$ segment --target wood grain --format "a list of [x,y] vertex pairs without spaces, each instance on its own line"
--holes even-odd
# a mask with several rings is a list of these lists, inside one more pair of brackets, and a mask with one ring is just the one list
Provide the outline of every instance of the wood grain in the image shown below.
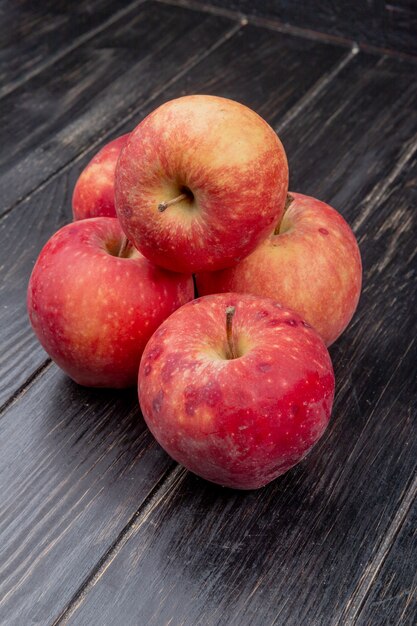
[[136,6],[143,0],[136,0],[126,4],[124,8],[115,8],[113,0],[82,0],[73,5],[70,11],[67,3],[54,0],[47,0],[37,4],[31,0],[4,0],[0,4],[0,19],[1,23],[0,40],[0,97],[12,90],[39,71],[52,63],[58,58],[93,36],[109,21],[113,23],[122,15],[134,11]]
[[2,242],[0,253],[1,280],[0,285],[0,299],[3,304],[0,308],[0,339],[2,347],[0,354],[0,404],[5,403],[33,372],[43,364],[48,357],[38,343],[30,327],[26,307],[26,293],[29,277],[37,257],[42,247],[53,233],[71,219],[71,194],[77,175],[74,171],[67,172],[49,183],[43,191],[36,194],[21,206],[0,220],[0,235]]
[[0,569],[0,623],[10,626],[33,623],[50,624],[70,599],[92,568],[122,532],[125,525],[173,463],[152,440],[140,415],[135,391],[123,392],[89,390],[75,385],[52,365],[2,417],[0,445],[1,504],[0,517],[1,550]]
[[98,571],[82,597],[66,615],[65,623],[81,626],[97,622],[104,626],[117,622],[128,626],[138,623],[200,625],[240,624],[251,625],[347,624],[344,618],[351,596],[368,568],[372,568],[386,533],[395,534],[396,513],[410,496],[410,480],[416,472],[417,447],[409,411],[416,394],[417,320],[410,312],[410,294],[415,298],[417,269],[414,236],[417,218],[414,209],[417,199],[417,155],[391,186],[359,230],[365,269],[365,288],[356,322],[332,350],[338,384],[337,396],[330,429],[304,462],[263,490],[242,494],[218,488],[187,473],[167,490],[163,502],[142,520],[139,516],[128,539]]
[[[271,31],[249,25],[238,32],[233,39],[226,42],[211,54],[209,60],[203,60],[188,72],[181,84],[168,88],[166,92],[167,98],[199,92],[214,94],[238,100],[255,110],[267,120],[284,117],[303,97],[308,97],[311,90],[349,56],[349,51],[343,48]],[[213,73],[213,67],[220,69]],[[180,95],[177,88],[181,89]]]
[[[187,74],[136,111],[136,121],[164,101],[183,93],[208,92],[231,97],[245,102],[267,116],[271,116],[271,111],[284,113],[321,80],[325,76],[345,57],[346,51],[337,48],[250,27],[228,39],[199,64],[189,80]],[[8,268],[0,285],[0,298],[7,298],[7,306],[0,309],[0,338],[5,350],[0,355],[0,404],[8,399],[35,369],[41,365],[46,356],[37,343],[28,325],[25,306],[25,292],[31,269],[42,246],[51,235],[70,218],[70,206],[72,190],[81,168],[93,155],[96,149],[88,152],[22,203],[0,221],[0,231],[3,235],[3,246],[0,250],[0,265]],[[113,135],[129,131],[134,124],[129,118]],[[159,59],[150,56],[147,64],[157,72]],[[314,71],[306,64],[309,59],[314,61]],[[223,68],[213,75],[213,67]],[[194,54],[203,49],[195,45]],[[207,37],[199,43],[204,47]]]
[[[417,5],[409,0],[369,0],[365,2],[335,2],[331,0],[316,0],[312,2],[301,0],[294,2],[290,0],[263,0],[263,2],[254,2],[250,0],[191,0],[190,4],[197,7],[214,7],[260,17],[309,30],[326,33],[331,36],[338,36],[385,49],[393,49],[417,56]],[[188,0],[180,0],[180,4],[188,4]]]
[[417,500],[414,501],[385,561],[373,582],[372,589],[359,613],[356,622],[357,626],[367,626],[371,624],[400,624],[404,626],[411,626],[415,624],[417,612],[417,580],[416,573],[417,551]]
[[[322,91],[315,100],[307,104],[295,125],[285,126],[280,133],[288,154],[290,169],[290,186],[293,190],[316,196],[333,204],[355,228],[364,218],[364,205],[374,198],[376,184],[385,185],[391,174],[414,147],[417,136],[417,118],[409,113],[415,108],[417,101],[417,83],[414,79],[416,66],[407,62],[360,53],[334,79],[327,89]],[[280,117],[271,117],[271,123],[280,128]]]
[[123,122],[131,109],[137,110],[156,96],[177,75],[190,67],[236,24],[229,20],[180,8],[147,2],[139,7],[134,17],[127,15],[116,25],[110,25],[90,41],[72,51],[4,98],[0,110],[0,185],[2,189],[1,212],[7,211],[10,207],[94,142],[99,141],[105,131],[110,132],[118,124]]

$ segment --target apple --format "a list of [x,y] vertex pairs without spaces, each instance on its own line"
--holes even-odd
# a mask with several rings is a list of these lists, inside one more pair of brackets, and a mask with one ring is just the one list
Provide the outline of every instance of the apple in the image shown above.
[[199,476],[224,486],[240,489],[254,489],[264,485],[285,472],[301,460],[322,435],[329,421],[334,393],[334,377],[331,360],[325,345],[314,330],[300,316],[270,299],[250,295],[227,293],[203,297],[181,307],[164,322],[151,338],[144,351],[138,378],[139,400],[146,423],[159,443],[174,459]]
[[92,159],[81,173],[76,183],[73,194],[72,200],[73,220],[104,216],[111,217],[116,217],[114,201],[114,180],[116,164],[121,150],[127,142],[129,134],[124,134],[105,145]]
[[54,361],[77,383],[87,386],[122,388],[136,384],[140,359],[147,341],[162,321],[177,308],[193,298],[193,284],[191,276],[171,273],[155,266],[146,259],[126,240],[116,218],[100,217],[74,222],[61,228],[45,245],[35,265],[29,282],[27,304],[31,324],[41,344]]
[[144,119],[131,134],[129,140],[121,152],[116,169],[115,192],[116,212],[128,237],[149,261],[173,271],[188,272],[218,269],[234,265],[251,252],[271,232],[283,213],[288,185],[288,164],[282,144],[273,129],[256,113],[242,104],[225,98],[203,95],[180,97],[165,103]]
[[255,251],[233,268],[220,271],[199,273],[196,277],[197,290],[199,295],[231,291],[269,297],[296,311],[313,326],[328,346],[337,339],[349,323],[356,309],[361,291],[362,275],[361,255],[355,237],[347,223],[339,213],[327,204],[309,196],[290,192],[284,218],[273,233],[259,245]]

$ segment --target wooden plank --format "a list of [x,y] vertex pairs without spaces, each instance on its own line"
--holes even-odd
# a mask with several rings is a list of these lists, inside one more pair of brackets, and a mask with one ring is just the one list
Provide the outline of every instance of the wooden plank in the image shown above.
[[[417,84],[414,65],[407,62],[363,54],[359,54],[354,61],[344,68],[332,83],[328,91],[323,91],[315,101],[307,104],[299,118],[295,129],[290,125],[284,128],[281,135],[289,157],[290,167],[290,187],[333,203],[353,225],[362,223],[364,206],[374,196],[376,183],[383,187],[386,180],[413,148],[416,139],[417,121],[410,113],[415,108],[417,101]],[[278,116],[272,123],[280,124]]]
[[[168,98],[194,93],[209,93],[238,100],[255,110],[269,122],[276,126],[276,120],[284,119],[291,111],[299,106],[300,100],[309,100],[314,97],[315,92],[328,82],[339,69],[349,62],[354,55],[344,48],[272,31],[249,25],[239,31],[234,38],[227,41],[210,55],[210,63],[203,61],[190,70],[181,85],[181,93],[178,93],[178,85],[168,87],[164,95]],[[213,67],[219,68],[213,73]]]
[[374,580],[370,591],[355,623],[359,626],[367,626],[371,624],[400,624],[404,626],[413,626],[416,620],[417,610],[417,580],[416,573],[417,551],[417,501],[415,499],[386,559]]
[[[190,81],[186,75],[178,82],[165,90],[156,98],[141,108],[137,115],[137,119],[165,100],[180,95],[184,90],[217,93],[241,100],[268,116],[273,111],[280,111],[282,115],[299,98],[307,95],[310,89],[322,78],[321,72],[331,72],[340,60],[345,58],[346,52],[337,48],[250,27],[244,30],[225,42],[207,58],[199,64]],[[81,168],[96,150],[87,153],[82,160],[73,164],[0,221],[0,230],[3,234],[3,245],[0,251],[0,266],[9,267],[0,288],[0,297],[7,305],[0,309],[0,340],[5,348],[0,356],[0,402],[4,402],[47,357],[38,345],[28,325],[25,307],[25,292],[30,272],[40,248],[52,233],[70,218],[70,204],[72,190]],[[120,133],[129,131],[133,124],[131,119],[118,129]],[[157,58],[147,61],[157,75],[159,62]],[[206,42],[205,38],[194,45],[194,54],[204,46]],[[213,67],[222,68],[217,72],[213,74]],[[313,68],[308,65],[308,60],[314,61]]]
[[384,49],[389,49],[417,56],[417,6],[408,0],[393,0],[389,2],[382,0],[370,0],[358,3],[353,0],[349,2],[336,3],[332,0],[318,0],[314,3],[304,0],[293,2],[286,0],[263,0],[263,2],[254,2],[250,0],[172,0],[178,4],[191,6],[204,9],[210,8],[223,10],[228,13],[235,11],[250,16],[271,20],[271,26],[275,22],[285,25],[326,34],[331,37],[337,37],[356,41],[365,46],[373,46]]
[[140,6],[134,16],[127,15],[118,25],[111,25],[92,39],[68,54],[2,99],[0,111],[0,185],[2,189],[1,213],[5,211],[78,154],[100,139],[105,131],[110,132],[114,126],[123,122],[131,109],[137,110],[163,90],[164,85],[193,64],[236,25],[227,19],[171,6],[148,3]]
[[[164,623],[195,625],[246,624],[298,626],[302,624],[344,624],[352,595],[358,593],[364,572],[373,568],[385,536],[395,536],[402,504],[410,498],[409,484],[416,471],[417,445],[409,412],[416,395],[417,321],[414,314],[417,290],[417,249],[415,244],[417,188],[417,153],[374,204],[368,201],[366,219],[357,227],[364,263],[364,291],[355,322],[331,350],[338,384],[336,401],[330,428],[315,450],[299,466],[261,491],[242,494],[215,487],[187,473],[168,488],[163,501],[137,520],[118,548],[113,551],[65,614],[69,624],[113,623],[158,625]],[[316,125],[318,154],[311,153],[309,141],[297,158],[315,164],[325,141],[330,159],[342,153],[340,144],[331,144],[331,131],[324,140],[319,131],[328,119],[319,115],[298,120],[293,132],[301,138],[312,123]],[[385,99],[375,101],[374,117],[369,117],[368,159],[380,158],[373,148],[373,124]],[[353,168],[345,172],[345,185],[351,186],[361,174]],[[352,122],[347,108],[340,114],[347,130]],[[360,96],[368,117],[366,92]],[[320,195],[325,195],[327,182],[324,177]],[[349,132],[343,148],[347,150],[352,136]],[[335,116],[327,128],[342,121]],[[332,102],[336,112],[342,103]]]
[[71,219],[71,194],[76,178],[76,172],[66,173],[50,182],[46,188],[0,220],[0,234],[2,241],[0,252],[0,269],[2,277],[0,284],[0,340],[2,347],[0,355],[0,404],[5,403],[33,372],[43,364],[48,357],[38,343],[30,327],[26,307],[26,291],[31,270],[42,247],[53,233]]
[[50,624],[81,584],[93,566],[103,555],[123,530],[124,526],[173,463],[153,441],[145,426],[138,407],[136,391],[122,392],[90,390],[75,385],[52,365],[4,415],[0,423],[0,467],[2,504],[0,514],[0,623],[12,626],[31,623]]
[[115,11],[113,0],[82,0],[70,8],[66,4],[51,0],[35,3],[31,0],[4,0],[0,5],[0,21],[1,25],[0,42],[0,97],[12,90],[46,66],[93,35],[109,21],[113,23],[123,14],[133,11],[135,7],[141,0],[128,3],[122,10]]

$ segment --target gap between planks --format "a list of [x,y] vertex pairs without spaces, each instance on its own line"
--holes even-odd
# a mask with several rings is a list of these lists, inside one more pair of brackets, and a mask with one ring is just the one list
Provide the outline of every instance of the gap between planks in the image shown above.
[[35,194],[45,188],[45,186],[71,167],[95,147],[100,145],[102,141],[115,135],[118,129],[125,125],[125,123],[133,118],[144,108],[145,108],[162,94],[164,90],[170,87],[183,77],[198,64],[224,43],[234,36],[248,22],[242,19],[230,29],[202,54],[196,57],[194,61],[184,67],[181,71],[176,74],[159,89],[155,91],[152,95],[139,106],[126,113],[122,121],[103,130],[95,141],[92,142],[76,156],[72,158],[42,181],[39,185],[35,186],[31,191],[4,210],[0,216],[0,221],[13,210],[21,204],[29,199]]
[[[97,139],[49,176],[27,194],[2,212],[0,216],[0,221],[14,209],[40,191],[57,177],[69,169],[95,147],[111,136],[128,121],[154,100],[160,96],[163,91],[173,85],[187,73],[218,48],[229,40],[240,30],[248,24],[247,19],[238,15],[239,23],[235,25],[207,50],[196,58],[194,62],[182,70],[166,83],[162,89],[156,92],[139,107],[132,110],[120,123],[102,131]],[[302,111],[304,107],[318,97],[325,88],[359,52],[358,46],[354,44],[346,55],[337,63],[333,69],[323,75],[293,107],[285,115],[276,129],[280,132]],[[158,2],[166,3],[162,0],[154,0]],[[176,4],[173,2],[165,2],[169,4]]]
[[277,126],[278,133],[287,127],[289,123],[299,115],[307,104],[311,104],[333,80],[352,60],[359,53],[359,48],[355,43],[349,52],[335,65],[333,69],[324,74],[284,116],[281,121]]
[[417,56],[388,48],[383,48],[362,42],[360,43],[346,37],[341,36],[296,26],[281,21],[275,18],[266,18],[216,6],[193,0],[152,0],[155,2],[172,5],[221,16],[233,19],[244,18],[251,24],[262,27],[267,29],[289,34],[299,37],[323,42],[351,48],[355,46],[366,52],[408,61],[417,64]]
[[344,613],[338,622],[338,626],[355,626],[364,606],[371,589],[373,583],[380,571],[390,551],[394,544],[395,540],[403,525],[414,501],[417,494],[417,476],[416,474],[410,485],[406,490],[405,494],[398,508],[393,520],[386,533],[375,556],[371,561],[365,570],[359,583],[353,593]]
[[403,151],[389,174],[386,176],[378,183],[374,187],[365,198],[363,203],[364,209],[352,225],[352,229],[356,232],[367,219],[374,208],[379,203],[386,192],[409,162],[413,157],[417,150],[417,135],[414,135],[407,143]]
[[59,616],[54,621],[51,626],[65,625],[83,602],[85,598],[90,591],[97,583],[125,545],[130,539],[145,523],[155,509],[159,506],[162,501],[167,499],[168,494],[174,492],[179,485],[185,478],[188,472],[184,467],[177,465],[172,469],[168,470],[161,478],[145,499],[139,508],[133,515],[108,549],[95,566]]
[[23,395],[24,395],[31,386],[42,376],[45,371],[49,369],[53,362],[49,357],[44,362],[33,371],[28,377],[9,397],[0,407],[0,419],[9,407]]
[[100,25],[93,28],[91,30],[77,38],[71,43],[55,53],[49,56],[45,61],[40,63],[37,67],[25,74],[21,77],[12,81],[7,85],[0,89],[0,99],[10,94],[26,82],[46,69],[65,56],[93,38],[99,33],[118,21],[127,16],[141,5],[148,0],[135,0],[126,7],[116,12]]
[[[129,120],[137,114],[139,110],[146,106],[155,99],[167,88],[174,84],[196,65],[203,60],[224,43],[234,36],[245,24],[245,20],[240,20],[239,23],[235,24],[221,37],[210,47],[182,70],[176,74],[138,108],[126,115],[122,122],[110,129],[104,129],[99,138],[76,156],[52,174],[25,196],[12,205],[0,215],[0,221],[21,204],[46,187],[48,184],[70,168],[95,146],[100,144],[103,139],[111,133],[112,134]],[[24,394],[31,384],[41,376],[51,363],[50,359],[43,363],[31,373],[24,383],[14,392],[10,396],[0,407],[0,417],[14,401]],[[140,0],[135,6],[144,2],[146,0]],[[125,10],[123,15],[129,12]]]
[[[53,622],[52,626],[64,626],[79,608],[90,591],[98,582],[126,544],[146,522],[156,508],[174,493],[187,476],[188,470],[177,464],[173,469],[168,470],[157,483],[117,537],[95,566],[59,616]],[[337,626],[355,626],[371,589],[373,583],[380,571],[410,510],[417,493],[417,474],[407,488],[395,515],[374,557],[366,568],[354,593],[354,598],[350,600],[343,615],[337,623]]]

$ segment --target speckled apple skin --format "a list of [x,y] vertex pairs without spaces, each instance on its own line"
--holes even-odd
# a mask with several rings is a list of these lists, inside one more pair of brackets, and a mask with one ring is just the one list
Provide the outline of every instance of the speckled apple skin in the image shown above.
[[[274,130],[254,111],[232,100],[212,96],[197,95],[183,97],[165,103],[144,119],[131,134],[120,156],[116,170],[115,194],[117,214],[128,237],[145,256],[156,264],[174,271],[191,272],[232,266],[251,252],[271,232],[283,213],[288,185],[288,165],[284,149]],[[194,202],[184,200],[160,213],[158,203],[178,197],[184,185],[194,194]]]
[[[329,421],[334,393],[334,378],[332,364],[326,347],[314,330],[296,314],[269,299],[229,293],[202,297],[184,306],[168,318],[154,334],[145,348],[139,371],[139,400],[146,423],[161,446],[177,461],[201,477],[224,486],[240,489],[254,489],[264,485],[285,472],[301,460],[322,435]],[[225,358],[226,342],[225,319],[227,306],[234,306],[236,310],[233,322],[233,338],[245,353],[239,358],[229,360]]]
[[75,222],[63,227],[50,239],[41,252],[33,270],[28,287],[27,304],[31,324],[41,344],[54,361],[76,382],[86,386],[121,388],[136,385],[140,358],[147,341],[162,321],[177,308],[193,298],[193,284],[190,276],[171,273],[156,267],[135,250],[131,250],[131,259],[112,256],[106,249],[107,243],[117,249],[122,241],[122,232],[117,219],[101,217]]
[[270,235],[255,251],[236,266],[222,271],[202,273],[196,276],[198,295],[232,291],[269,297],[296,311],[317,330],[327,346],[331,345],[341,334],[350,322],[358,305],[362,281],[362,266],[359,248],[353,232],[340,214],[329,205],[314,198],[297,193],[289,192],[294,199],[285,214],[280,226],[280,233]]
[[129,134],[125,134],[108,143],[94,156],[81,173],[75,185],[72,200],[73,219],[76,220],[102,216],[107,217],[116,217],[115,203],[114,198],[114,183],[116,164],[122,149],[127,141]]

